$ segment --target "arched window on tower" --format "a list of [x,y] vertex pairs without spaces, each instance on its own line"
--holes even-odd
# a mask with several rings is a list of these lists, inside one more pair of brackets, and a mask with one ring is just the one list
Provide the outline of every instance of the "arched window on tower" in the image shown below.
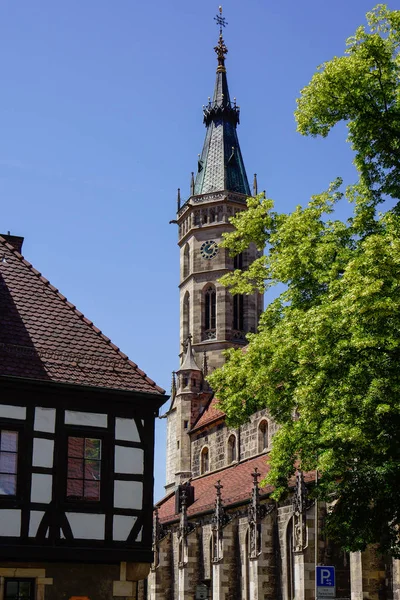
[[187,291],[184,296],[183,302],[182,313],[182,338],[183,336],[182,342],[185,343],[189,335],[190,331],[190,295]]
[[235,255],[233,259],[233,263],[234,269],[242,269],[243,267],[243,255],[244,254],[240,253],[236,255]]
[[183,278],[185,278],[189,275],[190,271],[190,249],[189,244],[186,244],[184,248],[183,259]]
[[236,437],[233,433],[229,436],[228,443],[228,462],[229,464],[237,460],[237,446]]
[[233,330],[244,331],[244,298],[242,294],[237,294],[233,296]]
[[268,449],[268,422],[265,418],[259,423],[258,434],[258,450],[259,452],[263,452],[264,450]]
[[201,464],[200,466],[201,474],[207,473],[209,470],[209,451],[208,447],[204,447],[201,452]]
[[216,339],[216,291],[214,286],[210,284],[206,287],[204,297],[204,339]]

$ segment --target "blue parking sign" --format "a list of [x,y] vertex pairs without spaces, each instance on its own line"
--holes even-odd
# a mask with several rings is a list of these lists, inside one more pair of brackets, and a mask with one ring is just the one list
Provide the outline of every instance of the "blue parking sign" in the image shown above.
[[335,567],[331,566],[316,566],[316,580],[317,598],[335,598]]

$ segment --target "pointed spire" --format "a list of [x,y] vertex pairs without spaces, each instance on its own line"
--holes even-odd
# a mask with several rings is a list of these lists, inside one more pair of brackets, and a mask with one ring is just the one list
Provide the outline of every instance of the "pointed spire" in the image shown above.
[[190,370],[193,371],[200,371],[200,370],[196,362],[192,346],[191,339],[192,341],[192,337],[189,333],[186,343],[186,349],[182,359],[182,363],[178,371],[178,372]]
[[253,185],[253,196],[257,196],[258,192],[258,185],[257,178],[257,174],[254,174]]
[[177,211],[178,213],[181,207],[181,199],[180,188],[178,188],[177,193]]
[[236,192],[247,196],[251,195],[236,130],[239,120],[240,110],[235,101],[231,103],[226,73],[225,58],[228,51],[221,31],[226,24],[225,19],[222,15],[222,7],[215,19],[220,29],[218,42],[214,49],[218,60],[215,85],[213,97],[203,109],[204,121],[207,131],[202,153],[197,165],[199,166],[194,186],[191,186],[191,195],[199,195],[214,192],[227,191]]

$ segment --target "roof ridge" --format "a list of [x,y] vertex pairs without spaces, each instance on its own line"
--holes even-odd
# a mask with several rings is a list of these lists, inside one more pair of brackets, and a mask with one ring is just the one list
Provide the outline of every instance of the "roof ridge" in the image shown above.
[[72,303],[54,286],[28,261],[24,257],[24,256],[0,235],[0,242],[10,251],[47,287],[79,318],[87,325],[113,349],[117,353],[119,357],[126,361],[144,380],[162,394],[165,394],[165,390],[159,386],[125,354],[98,328]]

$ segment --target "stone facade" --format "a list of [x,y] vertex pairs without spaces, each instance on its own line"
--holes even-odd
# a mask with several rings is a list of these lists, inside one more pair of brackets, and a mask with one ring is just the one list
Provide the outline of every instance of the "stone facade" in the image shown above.
[[[213,99],[204,110],[207,134],[195,181],[193,175],[190,198],[181,206],[178,195],[178,241],[180,249],[180,322],[181,363],[173,383],[171,405],[168,412],[167,473],[166,497],[158,503],[154,541],[155,560],[147,585],[147,599],[152,600],[192,600],[206,598],[217,600],[315,600],[315,565],[333,565],[336,570],[336,597],[345,600],[400,600],[400,570],[398,562],[378,556],[372,547],[362,554],[348,555],[336,547],[323,533],[326,507],[309,501],[307,490],[314,482],[315,474],[297,474],[288,498],[277,505],[270,498],[271,491],[258,480],[268,470],[268,456],[278,427],[265,409],[254,413],[246,423],[237,428],[229,427],[207,383],[207,373],[224,363],[222,351],[228,348],[245,346],[247,333],[255,331],[263,308],[263,297],[257,293],[236,300],[218,281],[221,276],[238,268],[245,269],[261,254],[252,244],[235,260],[219,245],[224,233],[234,230],[229,218],[246,208],[246,198],[250,193],[236,134],[238,107],[230,102],[224,63],[224,46],[222,36],[216,49],[218,56],[217,80]],[[144,584],[138,594],[145,595]],[[230,189],[227,182],[237,182]]]

